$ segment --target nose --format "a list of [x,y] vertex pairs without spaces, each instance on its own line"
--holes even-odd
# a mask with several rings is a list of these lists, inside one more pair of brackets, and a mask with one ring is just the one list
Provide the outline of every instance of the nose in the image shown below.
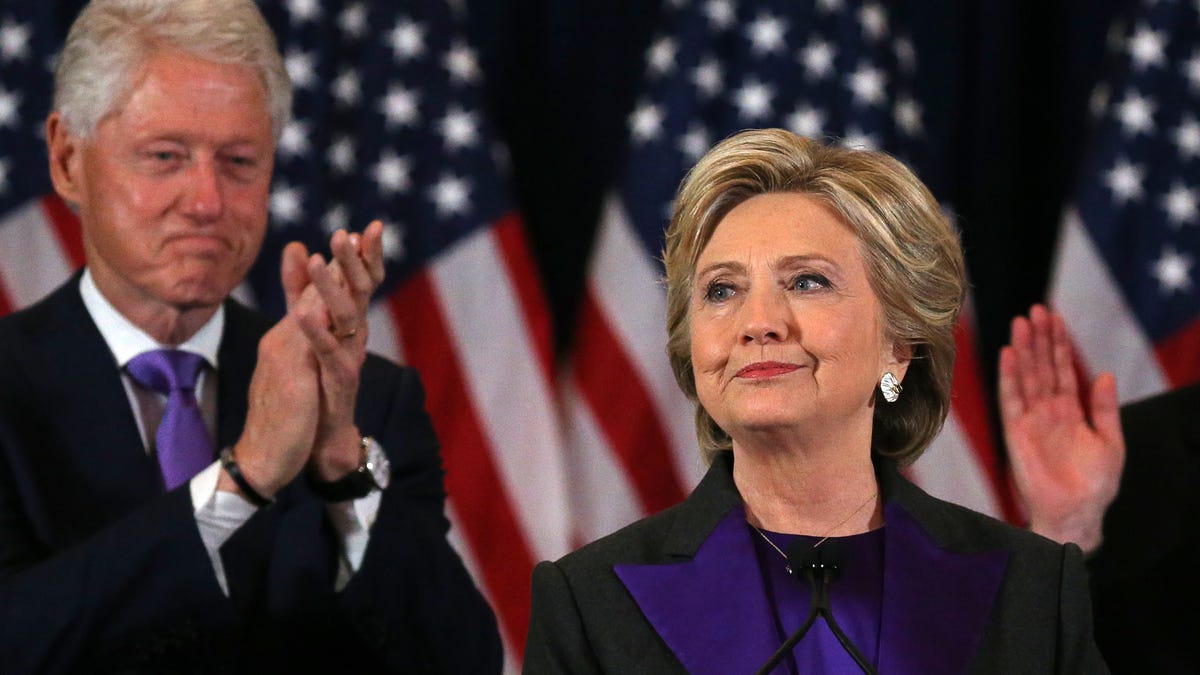
[[201,223],[215,220],[221,216],[224,206],[222,191],[221,178],[216,162],[213,158],[200,158],[195,162],[190,173],[188,189],[183,206],[186,213]]
[[763,289],[761,285],[757,288],[751,289],[741,309],[743,323],[741,340],[743,344],[762,344],[787,340],[791,330],[790,323],[792,316],[786,297],[777,288]]

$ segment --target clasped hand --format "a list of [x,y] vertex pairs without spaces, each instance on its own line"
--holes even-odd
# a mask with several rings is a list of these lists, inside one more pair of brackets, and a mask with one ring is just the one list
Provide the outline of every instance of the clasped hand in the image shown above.
[[[284,249],[280,273],[287,303],[287,314],[260,340],[257,365],[250,384],[246,425],[233,453],[248,482],[268,499],[306,468],[316,480],[334,481],[354,470],[360,462],[360,433],[353,418],[361,368],[366,356],[368,303],[372,294],[383,280],[382,223],[375,221],[360,235],[337,231],[331,239],[332,260],[328,262],[319,254],[309,254],[303,243],[293,242]],[[231,479],[223,474],[218,488],[238,491]]]

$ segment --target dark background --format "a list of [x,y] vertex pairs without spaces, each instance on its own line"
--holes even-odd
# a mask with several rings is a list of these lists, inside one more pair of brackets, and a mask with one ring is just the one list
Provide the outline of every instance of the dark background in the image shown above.
[[[986,382],[994,386],[996,350],[1007,341],[1008,322],[1044,296],[1061,215],[1070,199],[1086,149],[1089,130],[1088,98],[1105,69],[1105,44],[1111,24],[1136,8],[1132,0],[995,0],[988,2],[913,0],[902,4],[904,12],[920,20],[909,26],[917,51],[919,87],[924,88],[925,122],[945,170],[941,174],[921,173],[935,194],[958,214],[971,275]],[[480,52],[492,121],[511,152],[511,176],[530,234],[553,312],[560,353],[568,344],[603,194],[619,177],[625,150],[626,119],[638,92],[644,52],[657,29],[662,0],[468,0],[471,36]]]

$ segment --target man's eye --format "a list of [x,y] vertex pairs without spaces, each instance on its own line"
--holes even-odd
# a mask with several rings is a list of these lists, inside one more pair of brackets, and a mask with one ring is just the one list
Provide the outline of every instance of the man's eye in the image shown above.
[[226,176],[240,182],[253,182],[262,176],[264,172],[264,165],[257,157],[247,154],[229,154],[221,157],[221,166]]

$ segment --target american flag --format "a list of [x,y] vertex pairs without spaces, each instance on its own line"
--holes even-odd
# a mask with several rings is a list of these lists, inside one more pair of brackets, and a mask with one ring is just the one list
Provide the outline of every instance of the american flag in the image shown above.
[[78,222],[68,208],[52,193],[44,147],[42,125],[49,110],[53,82],[50,73],[52,55],[60,46],[66,30],[59,26],[54,3],[21,2],[0,10],[0,313],[6,313],[32,303],[55,288],[84,262]]
[[[418,368],[427,390],[426,406],[442,444],[452,540],[496,611],[508,653],[507,670],[519,669],[528,619],[530,572],[536,560],[560,557],[569,547],[560,432],[553,388],[550,320],[518,213],[514,211],[481,108],[481,68],[465,36],[463,17],[446,2],[397,3],[278,0],[259,4],[276,33],[295,91],[294,119],[282,132],[270,202],[270,225],[260,260],[249,276],[248,296],[266,311],[279,314],[283,307],[278,267],[282,245],[296,239],[319,251],[327,248],[328,234],[339,228],[359,228],[376,217],[384,220],[387,279],[370,312],[370,350]],[[48,67],[73,15],[58,17],[51,4],[30,2],[0,9],[0,308],[10,312],[37,300],[82,264],[77,220],[50,191],[39,127],[48,110],[51,91]]]
[[1050,291],[1051,304],[1064,315],[1086,369],[1111,370],[1116,376],[1119,398],[1127,402],[1200,379],[1200,290],[1197,286],[1197,262],[1200,252],[1200,8],[1193,2],[1144,2],[1135,19],[1111,34],[1114,73],[1098,87],[1092,100],[1097,126],[1073,205],[1064,219]]
[[[562,388],[566,400],[568,469],[571,474],[575,541],[587,541],[682,499],[703,472],[695,439],[692,407],[676,386],[666,358],[665,301],[660,258],[672,197],[686,170],[715,142],[743,128],[779,126],[803,135],[855,146],[885,149],[919,168],[928,161],[921,105],[913,93],[918,53],[897,17],[880,3],[845,0],[735,2],[731,0],[676,1],[667,3],[661,31],[647,50],[644,89],[628,121],[630,155],[622,181],[607,199],[588,276],[571,363]],[[933,493],[999,517],[1015,517],[998,463],[972,335],[970,313],[965,313],[959,328],[952,413],[943,432],[911,472],[917,481]]]

